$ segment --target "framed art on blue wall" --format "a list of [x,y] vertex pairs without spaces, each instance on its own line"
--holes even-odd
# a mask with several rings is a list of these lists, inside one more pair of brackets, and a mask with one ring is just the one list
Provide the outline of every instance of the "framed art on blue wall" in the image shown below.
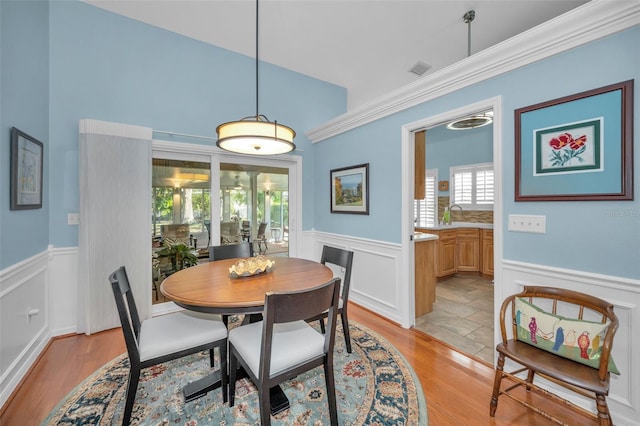
[[43,143],[13,127],[11,128],[11,147],[10,210],[16,210],[35,209],[42,208],[43,166]]
[[330,175],[331,206],[331,213],[369,214],[369,181],[368,177],[369,163],[331,170]]
[[633,79],[592,90],[537,104],[515,110],[515,201],[564,201],[633,200]]

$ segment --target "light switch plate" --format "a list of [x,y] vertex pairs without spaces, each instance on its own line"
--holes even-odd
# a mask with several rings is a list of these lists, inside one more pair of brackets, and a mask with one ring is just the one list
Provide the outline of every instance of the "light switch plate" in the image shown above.
[[79,213],[68,213],[68,225],[78,225],[79,223]]
[[546,232],[546,216],[542,215],[508,215],[508,231],[519,232],[538,233],[545,234]]

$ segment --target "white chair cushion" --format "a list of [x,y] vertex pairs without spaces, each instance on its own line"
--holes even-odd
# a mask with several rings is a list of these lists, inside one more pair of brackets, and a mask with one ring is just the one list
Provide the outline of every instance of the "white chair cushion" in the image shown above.
[[[275,375],[293,366],[303,363],[324,353],[324,336],[312,328],[304,321],[296,321],[291,323],[274,324],[271,358],[270,375]],[[263,321],[235,328],[229,332],[229,342],[232,343],[254,374],[258,375],[260,359]]]
[[219,315],[212,315],[188,311],[181,311],[152,318],[143,321],[141,325],[139,344],[140,359],[143,361],[183,350],[223,339],[227,336],[227,330]]

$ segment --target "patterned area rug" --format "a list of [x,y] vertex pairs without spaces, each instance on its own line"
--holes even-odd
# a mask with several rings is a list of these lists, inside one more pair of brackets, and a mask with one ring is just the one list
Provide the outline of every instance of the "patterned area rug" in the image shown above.
[[[339,425],[428,425],[426,404],[420,384],[411,368],[399,352],[383,338],[365,327],[351,323],[350,327],[353,352],[347,354],[340,325],[336,334],[334,365]],[[219,388],[196,400],[185,404],[182,392],[183,386],[210,373],[208,351],[143,370],[137,392],[131,424],[152,425],[260,425],[257,392],[250,379],[246,378],[237,382],[235,406],[223,405],[221,392]],[[104,366],[72,391],[52,412],[42,425],[120,425],[124,406],[129,363],[127,355],[123,354]],[[323,369],[319,367],[281,385],[292,406],[271,419],[274,425],[301,425],[317,426],[330,424]]]

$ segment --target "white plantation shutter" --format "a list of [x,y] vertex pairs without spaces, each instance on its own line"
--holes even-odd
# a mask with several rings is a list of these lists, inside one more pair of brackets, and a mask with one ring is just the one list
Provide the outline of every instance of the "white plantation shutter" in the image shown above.
[[494,175],[493,170],[477,170],[476,173],[476,204],[493,204],[494,198]]
[[476,210],[486,210],[492,208],[494,201],[494,175],[492,163],[484,163],[470,165],[450,167],[451,180],[453,188],[451,189],[452,197],[451,203],[461,205],[467,209]]
[[437,169],[426,170],[425,177],[425,199],[419,200],[414,200],[414,212],[415,226],[420,227],[427,227],[434,226],[436,221],[436,191]]
[[473,194],[473,173],[469,171],[470,172],[461,172],[463,171],[454,174],[454,203],[462,205],[468,205],[472,204]]
[[437,209],[436,188],[437,174],[437,170],[428,170],[426,173],[426,185],[425,214],[425,226],[429,227],[431,226],[435,226],[436,222]]

